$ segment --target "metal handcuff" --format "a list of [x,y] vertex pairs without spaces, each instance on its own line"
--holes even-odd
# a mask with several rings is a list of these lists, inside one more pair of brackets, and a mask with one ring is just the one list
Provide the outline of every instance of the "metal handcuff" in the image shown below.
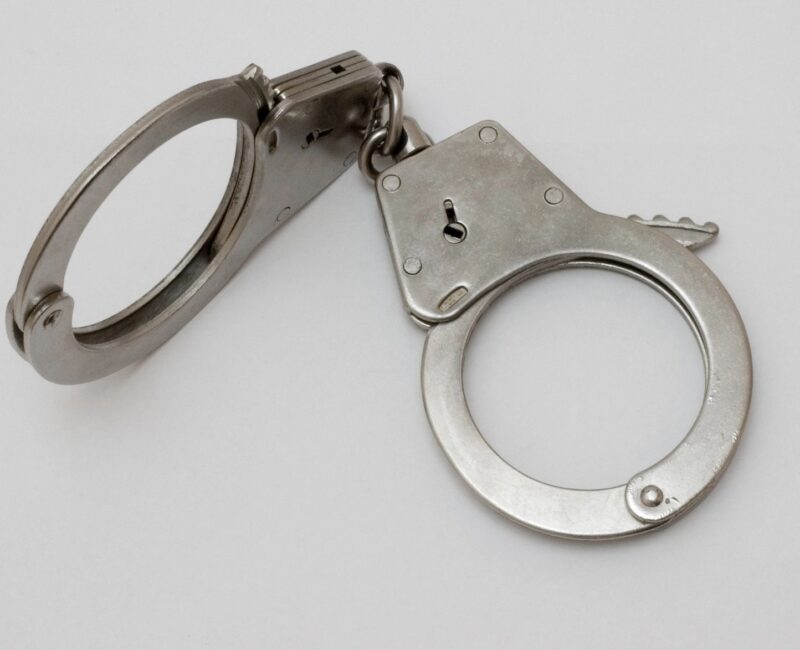
[[[391,64],[373,64],[355,51],[270,80],[254,64],[235,76],[199,84],[172,97],[139,120],[107,147],[73,183],[42,227],[26,259],[7,311],[7,327],[12,345],[45,379],[66,384],[90,381],[110,374],[156,349],[188,322],[225,284],[259,244],[355,162],[374,181],[406,310],[427,333],[422,364],[422,389],[428,420],[443,450],[466,482],[492,507],[518,523],[551,535],[584,539],[618,538],[656,529],[692,509],[717,482],[737,449],[751,399],[752,371],[748,339],[740,316],[726,289],[692,251],[712,240],[719,230],[713,223],[615,217],[592,210],[496,122],[482,121],[437,144],[403,110],[403,75]],[[463,388],[462,364],[469,337],[480,317],[504,291],[533,275],[570,267],[594,267],[624,273],[659,291],[680,311],[696,336],[705,364],[705,395],[699,414],[687,435],[667,457],[633,476],[626,485],[596,490],[567,489],[543,483],[514,469],[490,447],[470,415]],[[235,162],[224,198],[204,232],[168,276],[136,302],[114,316],[88,327],[72,328],[74,300],[64,289],[65,272],[76,243],[94,212],[123,178],[156,148],[189,127],[217,118],[233,118],[238,122]],[[394,164],[379,172],[374,157],[393,158]]]

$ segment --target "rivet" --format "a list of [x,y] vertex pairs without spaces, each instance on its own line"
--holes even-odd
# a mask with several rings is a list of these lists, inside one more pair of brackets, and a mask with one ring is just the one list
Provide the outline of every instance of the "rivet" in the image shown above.
[[546,202],[551,205],[556,205],[562,202],[564,195],[561,189],[554,187],[550,187],[545,191],[544,196]]
[[399,176],[393,174],[389,174],[382,179],[382,185],[385,190],[389,192],[395,192],[400,188],[401,184],[401,180]]
[[481,128],[479,132],[479,138],[485,143],[492,143],[497,139],[498,135],[497,131],[494,127],[486,126]]
[[661,489],[654,485],[648,485],[641,490],[640,497],[642,504],[648,507],[655,507],[661,504],[663,500],[663,493]]
[[352,150],[345,158],[343,162],[343,166],[348,167],[354,164],[357,159],[357,152]]
[[404,261],[403,268],[405,272],[409,275],[414,275],[418,274],[421,270],[422,266],[421,260],[416,257],[409,257]]

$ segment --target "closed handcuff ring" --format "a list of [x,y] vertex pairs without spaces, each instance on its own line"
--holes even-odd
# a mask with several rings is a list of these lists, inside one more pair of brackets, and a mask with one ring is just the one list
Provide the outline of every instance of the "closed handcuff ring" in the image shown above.
[[[649,247],[649,242],[631,238],[615,240],[611,237],[596,238],[591,249],[569,252],[573,260],[539,268],[515,275],[480,299],[456,319],[431,328],[426,340],[422,376],[424,402],[429,421],[445,453],[467,483],[491,506],[520,524],[558,536],[591,539],[615,538],[640,533],[668,522],[694,506],[716,482],[734,454],[746,417],[750,396],[750,358],[746,335],[737,310],[718,280],[710,274],[697,257],[685,250],[685,257],[669,247]],[[504,461],[491,447],[477,427],[469,411],[463,387],[462,366],[467,344],[476,324],[493,302],[512,286],[538,273],[573,267],[594,267],[619,272],[636,278],[663,294],[682,314],[693,331],[701,349],[705,368],[705,393],[701,409],[689,433],[667,457],[636,475],[625,485],[599,490],[574,489],[552,486],[525,475]]]

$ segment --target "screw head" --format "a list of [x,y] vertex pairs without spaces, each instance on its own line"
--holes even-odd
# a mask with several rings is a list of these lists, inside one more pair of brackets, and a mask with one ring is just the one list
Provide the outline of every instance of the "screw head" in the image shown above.
[[664,498],[662,490],[658,487],[654,485],[648,485],[641,490],[640,499],[643,504],[648,507],[655,507],[661,504]]
[[401,184],[401,180],[399,176],[393,174],[389,174],[382,179],[382,185],[385,190],[389,192],[395,192],[400,188]]
[[498,134],[497,130],[494,127],[486,126],[481,128],[479,132],[479,139],[485,143],[491,143],[497,140]]
[[418,274],[421,270],[422,266],[421,260],[416,257],[409,257],[404,261],[403,268],[405,272],[409,275],[414,275]]
[[62,310],[55,310],[46,317],[43,322],[43,327],[48,328],[52,327],[60,317],[62,314]]
[[546,202],[551,205],[556,205],[562,202],[564,195],[562,190],[556,187],[550,187],[545,191],[544,196]]

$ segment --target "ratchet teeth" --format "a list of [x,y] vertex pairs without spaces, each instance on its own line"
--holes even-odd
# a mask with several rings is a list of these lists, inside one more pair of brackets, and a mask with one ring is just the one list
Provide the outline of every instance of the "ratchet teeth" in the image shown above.
[[652,219],[645,219],[637,215],[630,215],[628,219],[643,225],[660,229],[682,245],[690,249],[697,249],[711,242],[719,232],[718,226],[712,222],[706,222],[702,225],[696,223],[688,217],[683,217],[676,221],[671,220],[663,215],[657,215]]

